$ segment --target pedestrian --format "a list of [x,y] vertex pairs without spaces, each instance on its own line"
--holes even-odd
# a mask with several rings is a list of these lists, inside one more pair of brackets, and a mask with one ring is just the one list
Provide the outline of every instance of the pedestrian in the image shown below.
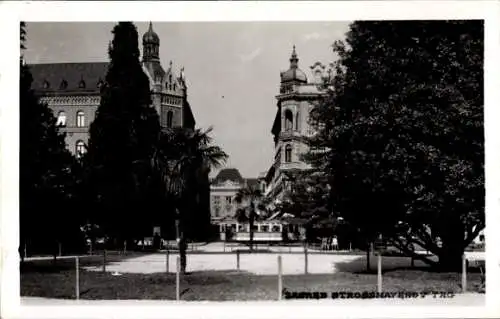
[[336,236],[334,236],[332,240],[332,244],[333,250],[336,250],[334,251],[338,250],[338,241]]

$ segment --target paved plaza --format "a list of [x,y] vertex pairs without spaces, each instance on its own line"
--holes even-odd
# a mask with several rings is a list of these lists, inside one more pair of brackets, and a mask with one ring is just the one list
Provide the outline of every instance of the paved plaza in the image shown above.
[[[258,275],[272,275],[278,273],[278,256],[282,255],[282,269],[284,275],[304,274],[305,268],[305,256],[302,247],[272,247],[268,249],[276,253],[239,253],[239,270]],[[237,271],[237,255],[235,251],[235,246],[226,246],[226,253],[222,253],[222,243],[215,243],[197,247],[195,251],[200,252],[210,252],[210,254],[188,253],[187,260],[187,272],[208,271]],[[331,274],[341,271],[363,271],[366,267],[366,255],[319,253],[311,249],[308,255],[308,274]],[[154,273],[165,272],[167,253],[154,253],[151,254],[110,263],[106,267],[106,271],[116,273]],[[383,257],[383,268],[409,267],[412,259],[408,257]],[[178,253],[169,253],[169,272],[175,272],[176,262]],[[101,271],[103,267],[87,267],[86,269],[92,271]],[[373,270],[376,266],[376,256],[372,256],[371,263]],[[415,261],[415,266],[425,266],[423,262]]]

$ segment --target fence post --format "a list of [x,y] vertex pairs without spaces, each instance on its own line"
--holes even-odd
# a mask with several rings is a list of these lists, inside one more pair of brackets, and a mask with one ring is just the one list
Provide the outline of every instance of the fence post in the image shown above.
[[307,245],[305,245],[304,248],[305,264],[305,268],[304,270],[305,274],[308,274],[308,252]]
[[377,256],[378,257],[377,268],[377,290],[380,294],[382,291],[382,254],[379,252]]
[[462,292],[465,293],[467,289],[467,260],[465,254],[463,254],[462,257]]
[[79,300],[79,293],[80,289],[79,284],[80,284],[79,279],[79,258],[80,257],[76,256],[75,261],[76,280],[75,292],[76,300]]
[[180,256],[177,256],[176,263],[176,300],[179,301],[180,299]]
[[240,252],[238,249],[236,252],[236,257],[237,269],[239,272],[240,268]]
[[280,254],[278,257],[278,300],[282,300],[282,289],[283,291],[282,284],[282,257]]
[[103,254],[103,273],[107,272],[106,271],[106,258],[107,252],[106,254],[106,249],[104,249]]
[[166,253],[166,273],[170,272],[169,271],[169,251],[167,246]]

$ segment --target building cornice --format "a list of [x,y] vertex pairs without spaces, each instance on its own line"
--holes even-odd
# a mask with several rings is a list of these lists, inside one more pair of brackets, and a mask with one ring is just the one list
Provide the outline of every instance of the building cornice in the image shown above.
[[88,106],[92,105],[97,106],[100,104],[100,96],[98,95],[90,96],[92,95],[73,95],[75,96],[69,95],[71,96],[44,96],[40,97],[40,102],[48,104],[50,106],[65,106],[69,105],[78,106]]

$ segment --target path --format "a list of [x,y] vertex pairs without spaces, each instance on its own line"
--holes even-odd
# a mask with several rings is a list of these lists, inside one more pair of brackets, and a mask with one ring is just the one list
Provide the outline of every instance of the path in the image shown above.
[[[471,293],[457,294],[455,297],[446,299],[429,297],[412,299],[329,299],[317,301],[315,300],[295,300],[275,301],[269,303],[271,304],[298,303],[304,303],[308,304],[312,303],[326,305],[358,306],[420,306],[484,306],[485,302],[485,294]],[[83,300],[53,299],[34,297],[21,297],[22,306],[57,305],[100,305],[113,306],[130,305],[133,301],[133,305],[144,306],[156,306],[169,305],[189,302],[182,302],[166,300],[162,301],[148,300]]]

